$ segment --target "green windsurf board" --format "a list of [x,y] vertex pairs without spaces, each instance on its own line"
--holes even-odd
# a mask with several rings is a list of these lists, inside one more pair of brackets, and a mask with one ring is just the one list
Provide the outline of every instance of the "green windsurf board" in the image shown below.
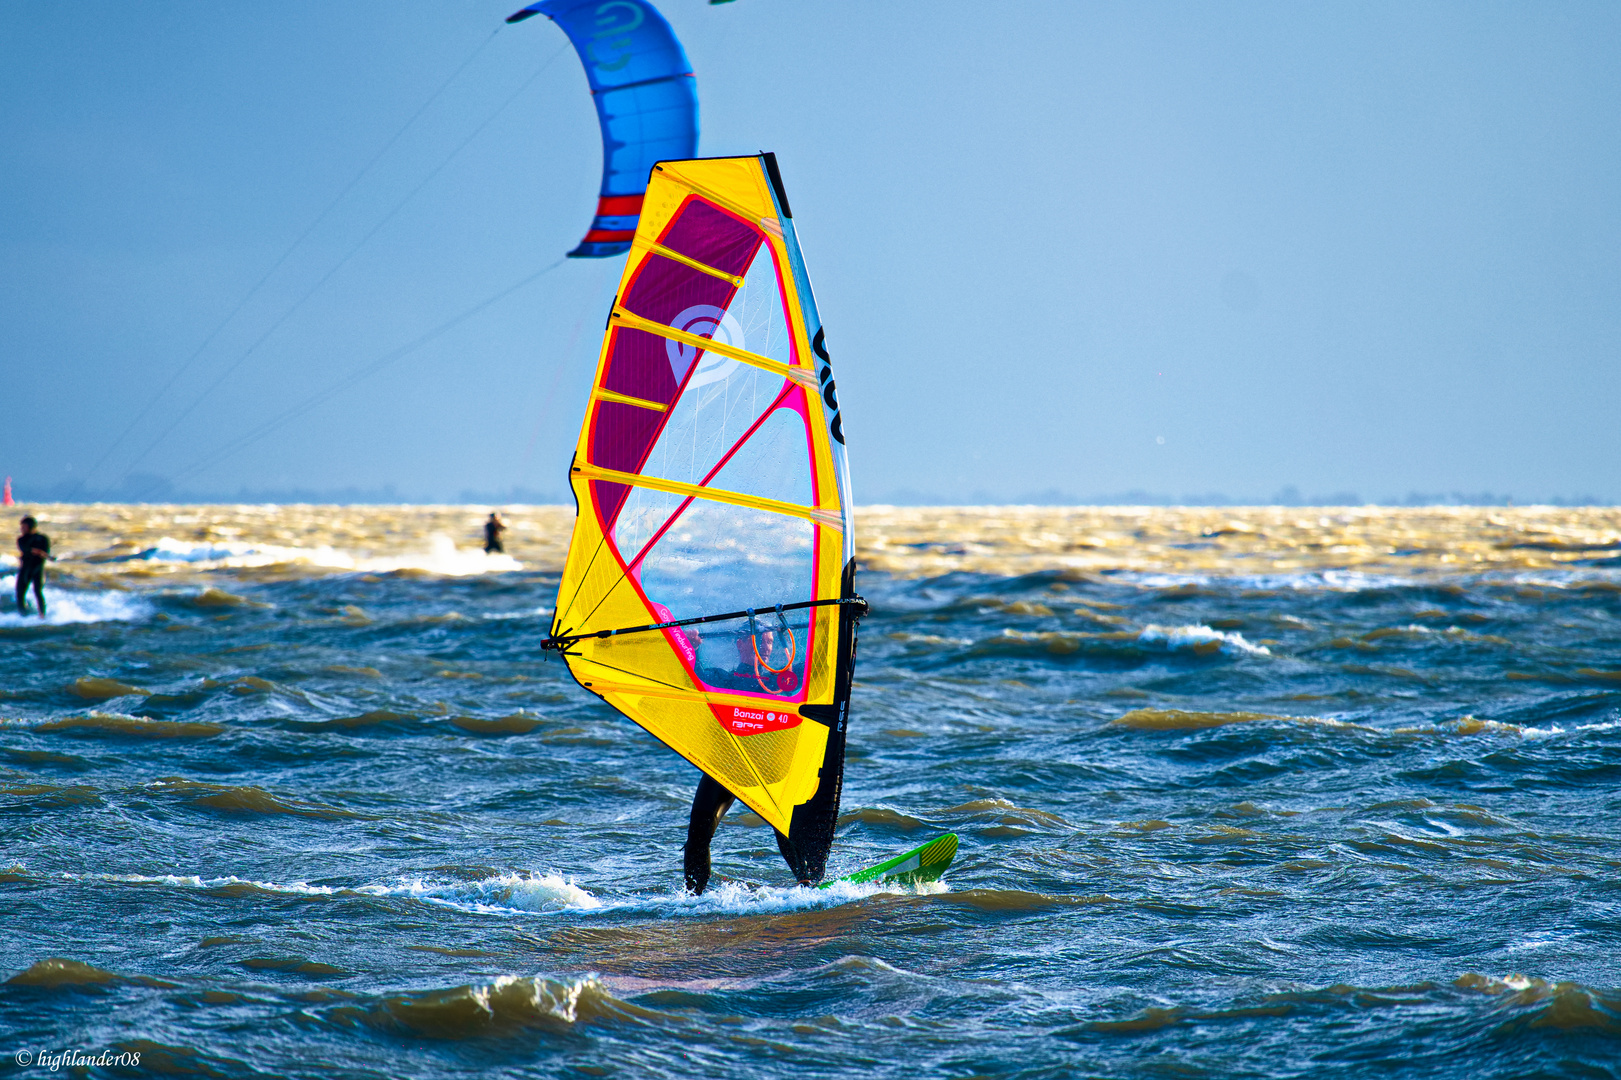
[[958,848],[958,837],[952,833],[947,833],[905,853],[851,874],[821,884],[818,888],[826,888],[833,884],[841,882],[860,884],[876,881],[910,884],[937,880],[950,865]]

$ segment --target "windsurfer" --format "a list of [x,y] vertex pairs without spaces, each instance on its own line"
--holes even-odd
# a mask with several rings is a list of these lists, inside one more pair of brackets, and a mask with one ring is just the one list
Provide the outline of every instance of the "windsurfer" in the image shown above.
[[[693,801],[684,860],[686,885],[696,893],[710,883],[709,847],[720,817],[741,801],[772,827],[796,882],[821,881],[838,822],[859,600],[854,593],[855,546],[844,442],[824,341],[774,155],[749,158],[664,160],[637,174],[648,182],[633,236],[615,228],[613,253],[632,248],[605,329],[594,386],[568,474],[578,512],[545,650],[561,653],[578,682],[676,751],[705,774]],[[769,335],[727,330],[726,362],[694,367],[704,342],[700,322],[731,325],[762,302],[773,314]],[[728,480],[771,476],[770,498]]]
[[32,515],[21,518],[21,529],[17,541],[19,563],[15,591],[19,614],[28,615],[26,594],[31,584],[35,594],[39,617],[46,617],[46,603],[43,594],[44,565],[47,559],[51,558],[49,537],[37,530],[37,521]]
[[[713,685],[730,685],[737,689],[755,690],[759,688],[790,694],[799,687],[799,676],[793,671],[793,654],[778,655],[778,634],[770,628],[758,627],[755,632],[738,634],[732,639],[737,653],[736,669],[726,673],[706,671],[703,677]],[[736,796],[705,772],[700,781],[690,810],[688,836],[684,850],[684,873],[687,890],[700,895],[707,886],[711,873],[710,844],[720,821],[733,805]],[[786,835],[776,831],[779,850],[801,884],[812,884]]]

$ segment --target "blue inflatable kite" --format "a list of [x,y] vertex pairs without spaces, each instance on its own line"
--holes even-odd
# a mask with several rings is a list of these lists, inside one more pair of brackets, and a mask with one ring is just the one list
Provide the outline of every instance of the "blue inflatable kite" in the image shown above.
[[698,127],[695,79],[689,61],[666,20],[646,0],[541,0],[507,18],[509,24],[544,14],[560,26],[579,54],[596,104],[603,141],[603,177],[596,217],[580,245],[568,253],[570,257],[605,257],[627,252],[636,227],[649,175],[655,161],[696,157]]

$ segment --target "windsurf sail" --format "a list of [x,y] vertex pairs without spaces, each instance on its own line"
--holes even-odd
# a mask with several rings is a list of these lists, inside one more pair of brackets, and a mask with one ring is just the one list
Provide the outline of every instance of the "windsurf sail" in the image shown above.
[[507,17],[508,24],[545,14],[563,30],[580,57],[599,117],[603,149],[603,175],[596,215],[584,239],[568,255],[577,258],[608,257],[628,250],[641,208],[649,170],[660,159],[690,157],[696,153],[698,134],[697,94],[693,69],[668,22],[647,0],[540,0]]
[[858,619],[866,607],[854,590],[854,539],[844,434],[828,352],[774,155],[669,161],[656,164],[606,331],[594,385],[569,475],[578,510],[547,647],[563,652],[574,678],[716,780],[778,830],[805,859],[800,876],[819,880],[837,816]]

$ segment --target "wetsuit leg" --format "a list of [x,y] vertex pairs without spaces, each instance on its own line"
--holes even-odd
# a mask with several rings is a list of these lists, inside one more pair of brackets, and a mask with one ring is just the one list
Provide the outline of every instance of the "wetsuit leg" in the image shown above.
[[701,894],[707,886],[711,874],[710,844],[720,820],[731,807],[735,796],[707,774],[703,774],[694,797],[690,814],[688,835],[684,852],[684,870],[686,887],[695,894]]
[[43,577],[43,565],[29,566],[25,564],[18,569],[16,580],[16,598],[19,614],[28,615],[26,595],[31,584],[34,591],[40,616],[45,617],[46,610],[42,587]]

